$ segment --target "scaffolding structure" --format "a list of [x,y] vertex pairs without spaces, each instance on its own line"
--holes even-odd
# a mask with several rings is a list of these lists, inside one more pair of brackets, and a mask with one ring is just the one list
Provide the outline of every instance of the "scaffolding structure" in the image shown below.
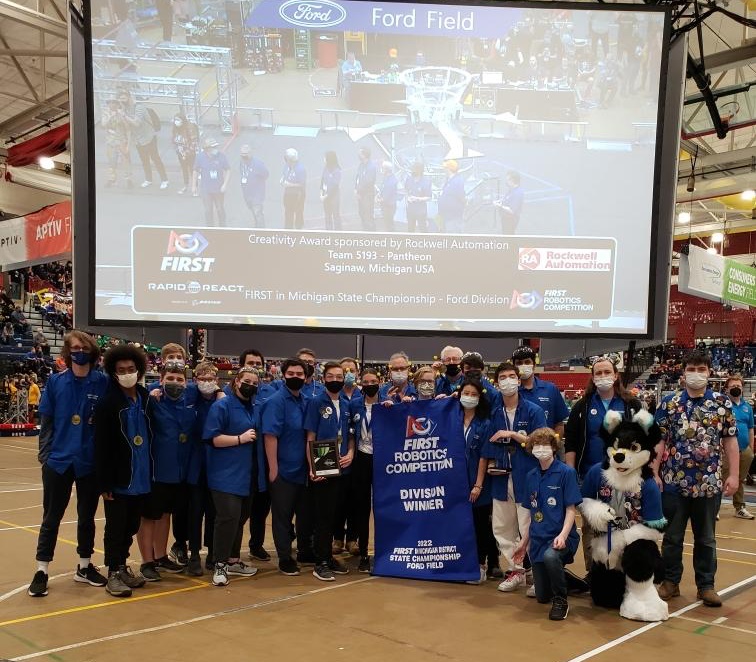
[[[196,45],[166,44],[155,45],[140,44],[135,47],[118,45],[114,40],[100,40],[94,42],[92,47],[93,59],[123,61],[135,64],[142,62],[154,62],[214,67],[218,99],[218,120],[223,133],[232,133],[237,104],[237,92],[236,79],[232,67],[231,48]],[[177,81],[187,82],[194,79],[176,79],[160,77],[122,75],[109,77],[97,74],[97,80],[105,82],[108,78],[126,83],[138,79],[148,84],[152,81],[157,87],[155,96],[161,96],[160,86],[170,86],[172,80],[175,86]],[[196,108],[194,118],[187,114],[193,121],[199,122],[199,90],[197,100],[192,106]],[[197,86],[199,81],[193,81]]]
[[3,423],[8,424],[16,423],[23,424],[28,423],[28,411],[29,407],[28,400],[28,392],[24,389],[19,388],[15,393],[11,395]]

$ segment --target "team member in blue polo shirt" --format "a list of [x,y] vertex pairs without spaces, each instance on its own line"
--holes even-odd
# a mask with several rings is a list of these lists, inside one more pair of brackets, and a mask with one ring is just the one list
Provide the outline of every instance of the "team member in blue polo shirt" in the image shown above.
[[555,430],[561,439],[564,435],[564,422],[569,414],[569,410],[557,387],[550,382],[535,377],[534,372],[536,354],[532,348],[527,346],[520,346],[513,352],[512,361],[519,370],[521,382],[520,391],[521,397],[539,405],[544,411],[546,418],[547,426]]
[[148,393],[138,383],[146,371],[146,357],[143,350],[132,345],[121,344],[109,349],[104,358],[104,368],[109,377],[109,388],[95,409],[95,452],[98,489],[103,497],[105,516],[104,546],[106,563],[109,569],[106,591],[117,597],[129,597],[132,589],[143,586],[146,578],[140,573],[135,575],[126,563],[134,536],[139,528],[142,514],[151,490],[152,468],[151,444],[152,433],[146,411]]
[[240,147],[240,158],[239,171],[241,187],[245,202],[251,213],[255,228],[265,228],[264,205],[266,190],[266,183],[270,173],[263,161],[253,156],[251,147],[246,144]]
[[579,537],[575,524],[576,508],[582,501],[575,470],[563,463],[555,457],[559,447],[559,439],[552,429],[540,428],[529,435],[526,447],[539,461],[539,467],[531,470],[526,479],[526,490],[530,512],[530,526],[514,554],[514,562],[521,563],[527,550],[532,562],[536,597],[540,604],[552,600],[549,620],[563,620],[568,616],[567,581],[564,566],[572,562],[579,543]]
[[401,351],[391,355],[388,364],[389,380],[380,387],[379,394],[379,400],[382,402],[400,403],[404,397],[413,397],[417,395],[415,388],[409,381],[409,375],[410,365],[409,358],[405,352]]
[[260,423],[254,400],[259,380],[257,372],[253,368],[241,367],[231,385],[231,394],[212,405],[201,436],[209,445],[207,451],[207,478],[216,510],[213,549],[215,566],[212,583],[217,586],[225,586],[229,583],[228,575],[249,576],[256,574],[257,569],[242,562],[240,558],[240,552],[244,528],[250,509],[250,491],[253,480],[252,472],[254,456],[259,442],[257,433]]
[[492,474],[490,478],[493,499],[492,514],[492,527],[499,551],[507,565],[505,577],[497,589],[504,592],[513,591],[526,583],[526,569],[514,563],[513,554],[518,540],[529,527],[530,521],[525,484],[527,474],[538,465],[537,460],[523,449],[526,436],[537,429],[545,426],[545,415],[541,408],[519,397],[519,372],[512,363],[504,362],[497,367],[495,376],[503,401],[503,407],[492,413],[492,425],[494,433],[484,446],[482,456],[488,459]]
[[154,464],[154,482],[137,538],[143,561],[141,571],[148,581],[160,581],[159,568],[170,573],[181,572],[185,566],[168,559],[167,546],[171,514],[182,508],[186,508],[189,500],[187,482],[194,438],[199,432],[196,426],[197,416],[194,402],[188,403],[185,394],[187,382],[184,363],[169,361],[162,366],[160,383],[163,393],[159,399],[151,396],[147,408],[153,433],[152,453]]
[[95,516],[99,498],[95,475],[92,410],[105,391],[108,380],[103,374],[92,369],[99,359],[100,351],[94,340],[86,333],[74,329],[66,335],[61,355],[68,367],[67,371],[50,377],[41,399],[40,408],[39,460],[42,464],[43,506],[43,517],[39,532],[36,559],[39,565],[27,592],[31,597],[42,597],[48,594],[48,567],[53,558],[60,525],[69,502],[73,485],[76,484],[78,522],[77,537],[78,568],[74,576],[75,581],[103,587],[107,581],[90,561],[94,550]]
[[[741,376],[736,374],[728,378],[725,384],[725,389],[732,402],[732,412],[736,422],[739,451],[739,464],[738,487],[733,496],[733,504],[735,511],[735,517],[749,520],[753,520],[754,516],[746,507],[744,496],[744,484],[754,457],[754,416],[752,406],[742,397],[743,391],[743,381]],[[723,462],[723,471],[726,471],[726,462]]]
[[384,231],[389,232],[394,232],[394,219],[396,211],[398,196],[398,181],[394,171],[392,163],[385,160],[382,164],[382,171],[383,179],[380,187],[378,196],[384,225]]
[[411,175],[405,180],[404,185],[407,202],[407,220],[409,232],[427,232],[428,209],[428,203],[432,198],[432,185],[429,177],[425,176],[423,162],[415,161],[411,168]]
[[[349,400],[341,394],[344,384],[344,373],[339,363],[329,362],[324,365],[324,385],[327,392],[308,400],[305,412],[304,425],[308,444],[317,440],[337,439],[340,441],[338,462],[342,472],[348,472],[354,456],[354,436],[350,429],[350,407]],[[348,568],[342,561],[332,558],[332,536],[338,503],[341,476],[324,477],[315,475],[313,467],[311,453],[307,452],[309,478],[308,497],[313,505],[314,541],[313,550],[317,561],[312,575],[323,581],[334,581],[334,574],[348,574]]]
[[436,379],[436,394],[449,396],[456,391],[464,379],[460,366],[463,354],[462,350],[459,347],[447,346],[441,350],[440,358],[445,372]]
[[465,380],[472,379],[476,379],[480,381],[484,389],[483,396],[487,399],[491,412],[495,412],[501,409],[502,405],[502,396],[490,381],[486,377],[486,367],[481,355],[476,352],[469,352],[463,355],[461,363],[461,367]]
[[465,455],[470,493],[469,500],[473,505],[473,520],[476,538],[476,544],[480,573],[480,580],[468,582],[474,584],[485,583],[487,575],[486,564],[492,569],[498,565],[498,554],[491,527],[491,500],[490,481],[486,473],[487,461],[481,457],[481,451],[485,443],[490,437],[493,430],[490,419],[490,411],[487,400],[483,396],[483,387],[477,379],[466,379],[460,388],[459,401],[463,414],[463,432],[465,440]]
[[297,548],[300,557],[312,552],[308,534],[312,530],[305,505],[305,485],[307,477],[306,443],[304,425],[304,416],[307,399],[300,393],[305,383],[306,364],[299,359],[288,359],[280,366],[285,384],[263,407],[262,427],[268,464],[273,536],[279,559],[279,572],[288,575],[299,575],[299,567],[291,554],[291,536],[292,518],[296,515]]
[[303,218],[306,190],[306,170],[299,160],[299,155],[296,149],[290,148],[285,151],[284,160],[285,164],[280,181],[283,188],[283,198],[285,225],[285,229],[301,229],[305,223]]
[[207,137],[203,140],[203,149],[197,156],[194,164],[193,187],[193,195],[201,195],[204,204],[205,222],[207,226],[214,226],[214,210],[217,215],[218,224],[221,228],[225,225],[226,215],[224,205],[224,199],[230,176],[230,166],[227,158],[224,153],[219,150],[219,143],[215,138]]

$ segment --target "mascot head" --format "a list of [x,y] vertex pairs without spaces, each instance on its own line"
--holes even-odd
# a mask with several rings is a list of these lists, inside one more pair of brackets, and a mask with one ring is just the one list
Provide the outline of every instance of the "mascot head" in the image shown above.
[[600,434],[606,446],[606,456],[603,467],[623,482],[633,477],[632,483],[651,477],[652,473],[649,465],[656,456],[655,447],[661,439],[661,432],[652,414],[645,410],[641,410],[630,420],[626,420],[621,412],[610,411],[606,414]]

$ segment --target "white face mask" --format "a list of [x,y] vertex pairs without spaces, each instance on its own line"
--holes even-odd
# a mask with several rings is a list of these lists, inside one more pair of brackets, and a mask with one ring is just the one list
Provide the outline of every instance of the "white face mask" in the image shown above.
[[614,385],[614,379],[610,377],[601,377],[603,378],[594,379],[594,383],[596,387],[599,391],[607,391],[613,389]]
[[518,380],[514,378],[508,378],[499,380],[498,384],[500,392],[505,396],[509,396],[513,395],[518,391],[519,385]]
[[209,382],[203,381],[201,382],[197,382],[197,387],[201,394],[207,396],[213,394],[218,388],[216,382]]
[[131,373],[123,375],[115,375],[120,385],[124,388],[130,388],[134,387],[137,383],[138,379],[138,373]]
[[471,396],[462,395],[460,398],[460,403],[464,409],[472,409],[476,408],[479,403],[479,397],[475,396]]
[[693,372],[685,372],[685,377],[686,385],[693,390],[700,390],[705,388],[708,383],[708,374]]
[[545,460],[549,459],[553,457],[553,451],[551,446],[541,445],[533,446],[532,455],[536,458],[540,460]]
[[408,372],[391,371],[391,379],[394,384],[401,385],[407,382],[408,378]]
[[519,368],[520,376],[522,379],[526,379],[530,378],[533,374],[534,369],[532,365],[520,365]]
[[420,395],[427,397],[432,397],[435,393],[435,385],[427,383],[421,383],[417,385],[417,390]]

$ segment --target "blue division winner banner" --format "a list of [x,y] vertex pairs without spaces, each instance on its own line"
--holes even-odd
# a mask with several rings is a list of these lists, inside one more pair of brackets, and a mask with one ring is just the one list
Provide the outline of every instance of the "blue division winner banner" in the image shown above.
[[457,399],[443,399],[402,404],[387,408],[376,405],[371,423],[373,433],[374,465],[375,574],[413,579],[462,581],[480,579],[468,484],[461,411]]

